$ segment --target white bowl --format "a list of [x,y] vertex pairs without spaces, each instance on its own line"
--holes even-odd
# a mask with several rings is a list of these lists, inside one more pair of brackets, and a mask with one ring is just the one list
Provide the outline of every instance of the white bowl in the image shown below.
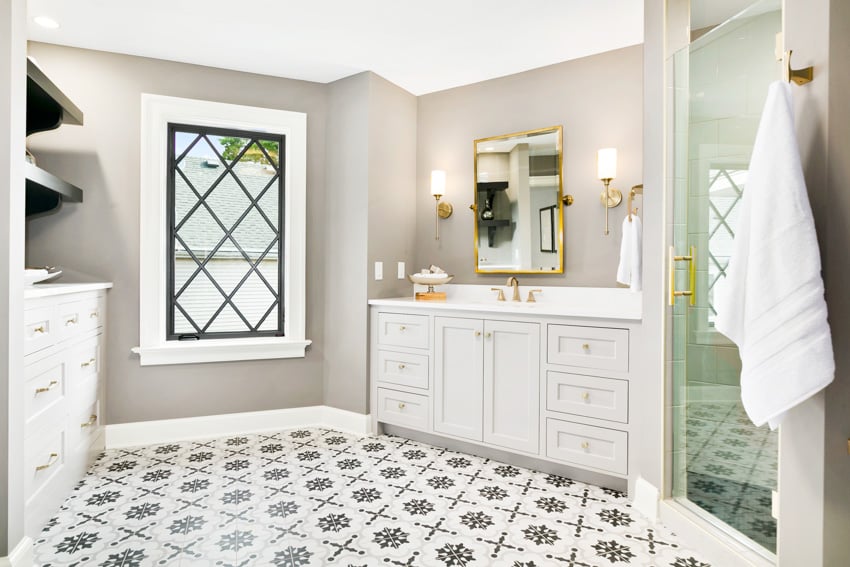
[[410,274],[408,277],[409,281],[416,284],[430,286],[441,285],[449,283],[453,278],[455,276],[448,274]]
[[38,282],[49,280],[61,275],[62,271],[55,268],[39,268],[35,269],[24,269],[24,284],[28,286]]

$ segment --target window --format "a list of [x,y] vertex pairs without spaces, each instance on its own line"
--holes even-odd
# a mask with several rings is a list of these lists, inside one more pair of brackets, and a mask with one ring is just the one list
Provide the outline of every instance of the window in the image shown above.
[[177,340],[251,336],[283,336],[284,311],[279,304],[283,277],[280,251],[284,189],[280,158],[284,154],[285,137],[253,132],[170,124],[168,131],[168,289],[167,340]]
[[306,115],[300,113],[152,95],[142,95],[142,142],[140,280],[140,353],[141,365],[300,357],[311,342],[305,338]]

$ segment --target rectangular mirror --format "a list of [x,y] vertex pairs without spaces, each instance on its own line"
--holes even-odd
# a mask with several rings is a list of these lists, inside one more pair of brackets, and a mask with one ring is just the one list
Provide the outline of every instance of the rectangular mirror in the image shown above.
[[475,208],[475,265],[477,273],[564,273],[563,256],[564,232],[562,197],[562,126],[547,128],[474,140]]

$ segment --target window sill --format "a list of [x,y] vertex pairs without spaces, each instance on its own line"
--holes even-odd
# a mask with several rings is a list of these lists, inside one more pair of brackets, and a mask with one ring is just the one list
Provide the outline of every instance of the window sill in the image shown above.
[[313,341],[306,339],[271,338],[206,340],[198,341],[173,341],[156,346],[144,347],[136,347],[130,350],[139,355],[141,366],[238,361],[292,358],[304,358],[306,349]]

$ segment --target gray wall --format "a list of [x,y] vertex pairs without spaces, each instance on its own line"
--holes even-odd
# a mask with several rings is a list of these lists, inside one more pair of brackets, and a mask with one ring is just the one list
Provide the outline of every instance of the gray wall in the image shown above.
[[0,563],[15,547],[23,537],[23,515],[24,471],[22,466],[24,450],[23,432],[24,414],[20,400],[24,400],[23,369],[23,287],[21,271],[24,266],[24,228],[22,220],[24,205],[24,179],[23,162],[20,158],[24,149],[25,121],[25,82],[19,78],[25,76],[26,26],[26,2],[22,0],[0,3]]
[[[605,147],[618,147],[618,176],[612,185],[624,191],[642,182],[643,120],[643,51],[641,46],[634,46],[509,76],[419,97],[418,124],[416,258],[417,268],[437,264],[456,276],[455,283],[504,284],[505,276],[476,275],[474,271],[473,214],[467,207],[473,202],[473,140],[480,138],[562,124],[564,133],[564,192],[575,196],[575,204],[565,209],[565,274],[521,276],[521,282],[534,278],[534,285],[565,285],[614,287],[625,203],[610,212],[612,230],[609,236],[603,236],[605,210],[600,201],[603,184],[596,179],[596,150]],[[433,168],[447,170],[447,189],[444,199],[454,205],[454,215],[440,224],[441,240],[434,240],[434,200],[430,193],[430,172]]]
[[[327,89],[325,85],[128,56],[41,44],[30,44],[30,53],[45,71],[85,113],[85,126],[66,126],[58,130],[33,136],[28,143],[41,166],[84,188],[84,204],[67,204],[58,213],[28,222],[27,261],[30,265],[60,265],[115,282],[109,296],[107,366],[107,422],[118,423],[323,404],[324,310],[325,265],[321,260],[327,248],[325,172],[325,123],[327,115]],[[140,96],[142,92],[307,112],[307,337],[314,341],[305,359],[140,367],[138,359],[128,351],[139,343],[139,184]]]
[[[840,565],[850,557],[850,539],[847,534],[850,527],[850,460],[847,443],[850,438],[850,351],[846,348],[850,341],[850,268],[847,251],[850,246],[850,224],[847,219],[850,208],[850,108],[847,103],[847,94],[850,90],[850,63],[847,58],[850,53],[850,4],[845,0],[832,0],[830,8],[829,39],[829,97],[828,110],[829,120],[828,145],[827,194],[823,196],[821,208],[826,223],[825,252],[825,282],[836,363],[836,375],[834,383],[827,389],[826,396],[824,548],[824,565]],[[822,80],[823,67],[815,69]]]

